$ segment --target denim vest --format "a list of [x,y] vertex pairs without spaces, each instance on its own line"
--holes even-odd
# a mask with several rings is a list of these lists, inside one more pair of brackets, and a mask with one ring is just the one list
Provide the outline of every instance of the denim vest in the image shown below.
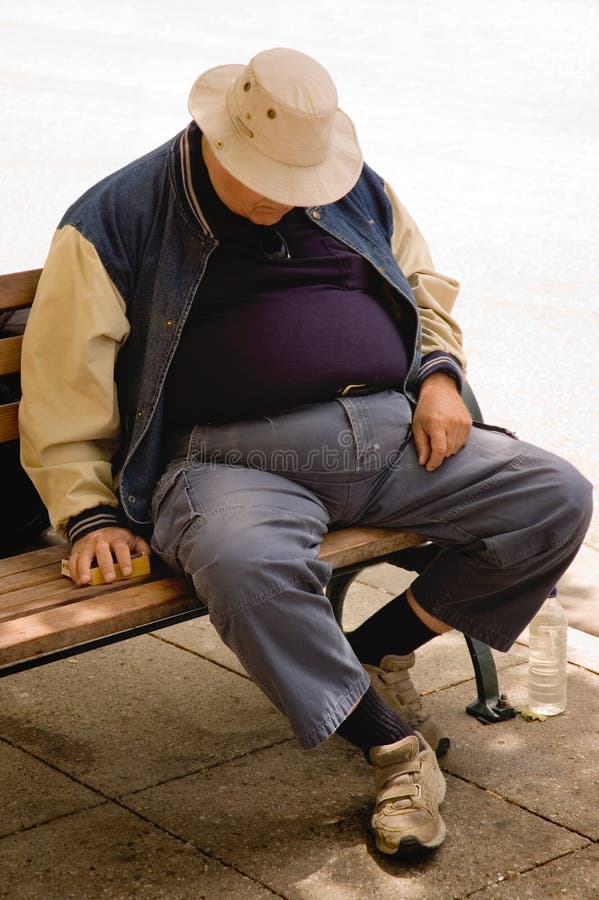
[[[211,253],[218,242],[193,213],[175,175],[175,147],[181,135],[104,179],[84,194],[65,214],[60,226],[71,225],[93,244],[101,261],[125,303],[131,328],[129,337],[119,353],[116,370],[121,426],[121,447],[112,464],[119,475],[119,501],[130,529],[142,534],[150,524],[150,499],[160,472],[160,452],[165,380],[186,320]],[[306,214],[316,223],[369,260],[383,276],[384,300],[406,334],[415,336],[411,365],[403,387],[408,398],[414,402],[417,373],[420,365],[420,330],[417,308],[409,283],[391,254],[392,215],[382,179],[365,165],[359,180],[350,193],[334,204],[306,209]]]

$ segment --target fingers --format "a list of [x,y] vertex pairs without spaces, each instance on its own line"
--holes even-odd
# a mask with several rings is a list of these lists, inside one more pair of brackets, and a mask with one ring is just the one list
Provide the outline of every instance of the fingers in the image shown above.
[[123,528],[111,527],[99,529],[83,537],[73,545],[69,561],[69,570],[71,577],[76,584],[83,586],[91,583],[91,569],[94,559],[101,571],[105,582],[110,583],[116,579],[115,560],[123,576],[128,578],[132,573],[131,553],[151,554],[150,547],[144,539]]
[[412,431],[414,442],[417,452],[419,465],[424,466],[427,471],[433,471],[439,467],[445,459],[456,454],[467,441],[472,425],[471,420],[462,419],[457,422],[450,422],[444,421],[437,417],[432,416],[425,419],[421,418],[414,419]]
[[122,538],[113,542],[112,550],[116,557],[116,561],[120,568],[121,574],[125,577],[129,577],[132,573],[133,569],[132,562],[132,556],[136,554],[141,554],[150,555],[151,549],[145,540],[138,536],[133,536],[134,540],[130,544]]
[[136,535],[134,537],[134,542],[132,548],[132,552],[134,555],[141,554],[150,556],[152,552],[150,545],[141,537]]
[[93,549],[87,546],[81,546],[78,552],[71,551],[69,562],[69,570],[70,576],[75,583],[79,585],[84,585],[89,584],[91,580],[90,569],[94,554]]
[[110,582],[114,581],[116,576],[114,568],[114,564],[111,545],[108,541],[98,540],[95,546],[95,557],[98,565],[106,582]]
[[439,467],[448,454],[448,443],[446,430],[441,426],[437,426],[431,429],[430,435],[430,440],[431,450],[430,455],[425,467],[427,471],[431,472]]
[[430,433],[427,439],[430,447],[430,452],[426,458],[419,453],[419,464],[425,466],[427,471],[433,471],[439,467],[445,459],[455,455],[464,445],[469,435],[471,428],[471,422],[470,425],[446,428],[440,425],[430,427]]
[[415,419],[412,428],[412,434],[418,457],[418,463],[422,466],[426,465],[430,457],[431,449],[431,445],[428,434],[422,425]]
[[455,423],[455,426],[448,428],[446,433],[447,447],[446,457],[453,456],[462,448],[469,436],[472,425],[471,421]]
[[412,429],[415,446],[418,454],[418,464],[426,467],[426,471],[433,471],[439,467],[448,454],[448,438],[446,429],[441,423],[433,421],[423,424],[415,420]]

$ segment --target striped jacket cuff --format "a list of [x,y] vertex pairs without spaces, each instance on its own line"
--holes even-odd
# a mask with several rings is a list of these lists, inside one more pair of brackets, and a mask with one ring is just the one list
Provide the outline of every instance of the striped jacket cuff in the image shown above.
[[109,506],[100,505],[91,509],[86,510],[76,516],[70,518],[67,527],[68,540],[73,543],[81,538],[94,531],[106,527],[121,527],[121,523],[117,509]]
[[463,381],[463,372],[459,361],[452,355],[443,351],[435,351],[424,356],[418,375],[418,386],[420,387],[425,379],[434,373],[440,371],[448,374],[455,379],[459,391],[461,392]]

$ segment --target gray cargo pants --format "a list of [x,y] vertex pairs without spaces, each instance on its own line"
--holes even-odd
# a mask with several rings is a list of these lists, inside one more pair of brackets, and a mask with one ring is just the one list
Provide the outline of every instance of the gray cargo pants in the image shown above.
[[499,430],[474,427],[466,445],[432,473],[419,466],[410,433],[411,409],[403,394],[390,390],[375,394],[314,404],[269,418],[194,428],[159,481],[153,499],[154,549],[171,567],[189,578],[199,599],[208,606],[212,623],[260,688],[287,717],[302,747],[314,747],[335,731],[367,689],[370,681],[337,624],[323,590],[330,576],[330,565],[318,559],[320,541],[331,526],[363,524],[413,530],[445,548],[411,587],[418,604],[443,622],[500,650],[508,650],[578,551],[591,517],[591,485],[568,462]]

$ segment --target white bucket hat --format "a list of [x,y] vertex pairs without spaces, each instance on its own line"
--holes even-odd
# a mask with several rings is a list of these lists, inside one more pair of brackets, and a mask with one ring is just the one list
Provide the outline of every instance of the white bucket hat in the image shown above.
[[221,165],[242,184],[273,201],[292,206],[324,205],[340,199],[354,186],[361,172],[363,160],[353,123],[337,106],[336,88],[328,72],[312,58],[293,49],[277,48],[257,54],[247,66],[229,65],[212,68],[200,76],[193,85],[189,99],[189,109]]

